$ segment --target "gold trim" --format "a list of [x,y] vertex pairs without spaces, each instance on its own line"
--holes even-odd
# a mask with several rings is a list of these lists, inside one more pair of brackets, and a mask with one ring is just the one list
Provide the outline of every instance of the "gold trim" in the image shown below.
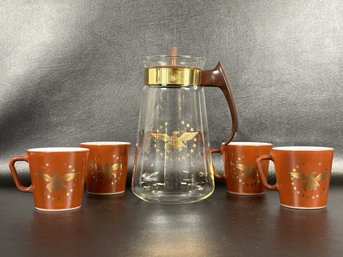
[[145,84],[150,85],[161,85],[159,86],[167,85],[186,86],[191,85],[195,85],[199,84],[200,78],[200,74],[201,70],[197,68],[189,67],[153,67],[145,69]]

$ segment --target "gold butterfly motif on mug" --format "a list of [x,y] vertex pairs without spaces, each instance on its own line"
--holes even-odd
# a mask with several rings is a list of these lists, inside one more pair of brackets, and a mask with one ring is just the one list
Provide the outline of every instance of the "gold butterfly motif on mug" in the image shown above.
[[66,184],[64,183],[71,181],[77,176],[78,172],[69,172],[62,176],[58,174],[55,174],[51,176],[50,175],[46,173],[41,172],[39,173],[38,174],[38,178],[41,179],[42,179],[46,182],[47,182],[46,188],[47,188],[49,192],[55,191],[59,191],[66,187]]
[[292,171],[294,172],[290,172],[290,174],[293,179],[300,180],[302,183],[304,190],[305,190],[309,189],[313,191],[317,189],[320,185],[319,181],[326,179],[327,179],[328,175],[328,173],[327,172],[321,173],[317,175],[313,171],[308,175],[306,175],[302,173],[297,171]]
[[173,131],[171,136],[168,135],[163,133],[151,133],[151,137],[152,136],[157,139],[166,142],[165,147],[166,150],[178,150],[180,153],[184,148],[188,147],[184,144],[188,141],[194,138],[198,133],[199,132],[185,132],[180,136],[177,135],[181,133],[178,131]]

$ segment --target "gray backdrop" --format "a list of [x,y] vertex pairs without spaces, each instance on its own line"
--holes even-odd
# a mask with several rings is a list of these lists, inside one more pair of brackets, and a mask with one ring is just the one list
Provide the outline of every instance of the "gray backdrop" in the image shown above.
[[[142,61],[146,55],[166,54],[171,45],[176,45],[180,53],[207,57],[206,68],[213,68],[218,60],[222,61],[231,80],[239,114],[240,128],[235,141],[265,141],[279,145],[312,145],[331,146],[336,149],[334,171],[336,175],[343,171],[343,114],[343,63],[343,0],[283,0],[169,1],[71,0],[1,0],[0,5],[0,167],[1,184],[13,185],[7,166],[9,158],[14,155],[24,154],[27,148],[47,146],[76,146],[82,141],[114,140],[135,142],[141,90],[143,83],[143,70]],[[212,146],[217,146],[227,138],[230,120],[224,98],[218,90],[209,89],[206,96]],[[26,165],[19,165],[24,177],[28,174]]]

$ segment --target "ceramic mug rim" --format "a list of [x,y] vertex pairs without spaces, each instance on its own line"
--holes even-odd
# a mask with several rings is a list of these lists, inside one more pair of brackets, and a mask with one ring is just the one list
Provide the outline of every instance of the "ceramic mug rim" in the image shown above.
[[279,147],[273,147],[272,151],[283,151],[294,152],[298,151],[313,152],[328,151],[332,151],[335,149],[330,147],[312,146],[281,146]]
[[256,147],[261,146],[272,146],[272,143],[262,142],[231,142],[227,145],[225,143],[221,144],[224,146],[224,145],[229,146],[231,145],[232,146],[258,146]]
[[88,146],[86,145],[91,146],[114,146],[127,145],[131,145],[131,143],[129,142],[110,141],[95,141],[93,142],[88,142],[80,143],[80,146]]
[[28,152],[32,152],[49,153],[62,153],[69,152],[67,153],[74,152],[85,152],[89,151],[89,149],[78,147],[42,147],[38,148],[33,148],[27,149]]

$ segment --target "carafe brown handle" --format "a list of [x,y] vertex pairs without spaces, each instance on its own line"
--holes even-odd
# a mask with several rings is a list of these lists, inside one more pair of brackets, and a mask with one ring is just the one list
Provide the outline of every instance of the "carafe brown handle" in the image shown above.
[[230,109],[231,117],[232,128],[231,133],[229,138],[225,143],[225,144],[229,144],[231,142],[235,135],[237,131],[238,127],[238,120],[237,111],[230,84],[229,80],[226,76],[222,66],[220,62],[218,62],[217,66],[212,70],[205,70],[201,71],[201,81],[200,85],[208,87],[218,87],[221,89],[225,96]]

